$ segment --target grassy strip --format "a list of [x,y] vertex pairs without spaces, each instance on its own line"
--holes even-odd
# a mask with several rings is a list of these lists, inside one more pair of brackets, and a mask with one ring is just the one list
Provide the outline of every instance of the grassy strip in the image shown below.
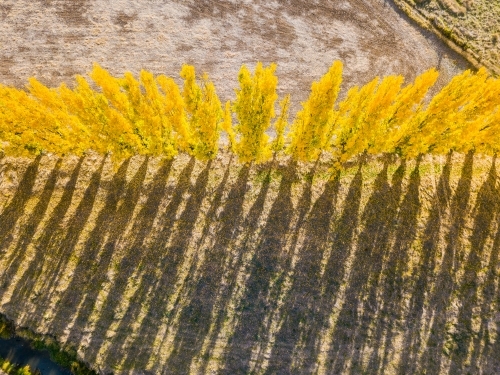
[[0,357],[0,371],[2,371],[9,375],[31,375],[32,373],[28,365],[21,367],[11,363],[7,360]]
[[[14,336],[20,337],[28,341],[33,349],[40,350],[47,350],[51,359],[62,367],[69,369],[74,375],[96,375],[97,373],[91,369],[83,362],[79,360],[75,348],[68,346],[63,346],[57,342],[55,338],[49,335],[42,335],[34,332],[27,328],[16,328],[13,322],[8,319],[7,317],[0,313],[0,337],[7,338]],[[7,361],[1,360],[0,364],[3,370],[9,374],[30,374],[30,372],[25,372],[25,368],[20,369],[15,367]]]
[[477,69],[484,67],[491,73],[497,76],[500,76],[500,68],[489,61],[483,59],[475,53],[469,50],[468,43],[454,34],[452,30],[445,25],[442,21],[440,22],[437,18],[433,20],[429,19],[412,5],[413,1],[403,0],[394,0],[396,6],[421,27],[433,33],[437,36],[451,48],[462,56],[473,66]]

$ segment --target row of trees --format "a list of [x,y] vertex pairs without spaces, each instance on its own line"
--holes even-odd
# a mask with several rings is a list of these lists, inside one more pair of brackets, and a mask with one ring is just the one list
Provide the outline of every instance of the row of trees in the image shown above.
[[[26,91],[0,85],[0,148],[8,155],[38,154],[44,152],[81,155],[89,149],[119,159],[138,154],[173,157],[179,152],[185,152],[201,160],[213,159],[218,152],[220,131],[227,133],[231,149],[241,162],[266,162],[275,153],[288,152],[295,160],[310,161],[317,159],[322,152],[332,153],[338,166],[359,153],[396,153],[409,159],[423,153],[445,153],[451,150],[466,152],[472,149],[484,153],[496,153],[499,147],[500,119],[500,81],[489,76],[484,68],[475,73],[468,70],[455,77],[431,99],[427,98],[429,89],[435,84],[439,73],[433,69],[426,71],[405,87],[402,76],[377,77],[362,87],[352,87],[341,102],[337,102],[342,80],[342,64],[336,61],[319,81],[312,84],[310,95],[292,122],[288,124],[289,94],[281,100],[279,116],[275,118],[277,78],[275,64],[265,67],[258,62],[253,75],[245,65],[240,69],[235,100],[222,106],[213,84],[205,74],[198,80],[192,66],[184,65],[179,73],[184,82],[180,88],[171,77],[141,71],[138,79],[128,72],[122,77],[114,77],[96,63],[89,75],[91,82],[81,76],[76,76],[76,83],[72,89],[63,84],[57,88],[48,88],[34,78],[30,79]],[[275,137],[271,139],[267,133],[274,127]]]

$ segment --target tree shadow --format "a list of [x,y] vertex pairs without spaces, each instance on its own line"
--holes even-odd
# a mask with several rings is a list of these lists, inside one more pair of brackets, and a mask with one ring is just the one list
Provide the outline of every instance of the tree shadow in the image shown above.
[[368,367],[375,373],[382,373],[388,366],[388,359],[393,347],[394,330],[403,318],[403,295],[407,281],[403,276],[408,267],[409,252],[417,234],[418,215],[420,211],[419,189],[420,185],[420,158],[418,157],[416,165],[410,175],[406,192],[399,206],[399,210],[395,216],[394,241],[385,261],[384,269],[381,275],[383,280],[380,286],[382,305],[375,320],[375,332],[372,339],[373,342],[384,348],[382,359],[376,350],[371,354]]
[[55,188],[57,180],[62,163],[62,159],[58,159],[45,184],[41,193],[37,204],[32,211],[29,218],[20,231],[22,233],[11,255],[7,261],[6,266],[0,279],[0,300],[9,284],[21,267],[26,257],[26,250],[33,239],[36,233],[41,221],[45,215]]
[[214,302],[224,274],[224,265],[231,254],[231,242],[235,237],[235,231],[241,223],[247,183],[249,177],[250,167],[246,165],[240,170],[237,180],[229,192],[227,200],[219,218],[221,225],[215,236],[216,240],[213,246],[206,250],[204,261],[200,267],[198,279],[187,282],[189,303],[181,310],[178,330],[174,339],[174,348],[165,366],[166,371],[174,370],[178,373],[189,373],[189,367],[194,356],[200,352],[204,339],[209,331],[212,314],[214,307]]
[[[245,231],[241,244],[238,248],[231,250],[236,261],[224,270],[223,278],[229,281],[224,285],[220,285],[218,289],[218,309],[212,312],[212,321],[211,325],[213,329],[207,333],[205,341],[209,342],[208,343],[204,353],[199,353],[204,356],[199,373],[208,373],[207,368],[211,354],[217,343],[218,335],[223,328],[224,321],[227,316],[231,298],[236,288],[238,288],[237,281],[237,276],[244,266],[243,259],[245,253],[252,250],[253,245],[254,233],[258,230],[270,186],[272,169],[274,167],[270,167],[263,181],[258,195],[251,207],[247,216],[238,231]],[[240,234],[238,232],[232,237],[236,237]]]
[[[474,345],[475,359],[477,362],[477,351],[480,346],[480,336],[475,335],[473,325],[473,320],[474,310],[478,304],[478,294],[481,284],[479,277],[482,266],[482,257],[487,246],[487,241],[490,235],[490,228],[498,208],[498,190],[495,185],[497,181],[496,168],[494,159],[487,178],[479,190],[476,204],[473,210],[474,218],[473,230],[470,239],[470,251],[465,261],[464,270],[464,274],[458,290],[457,291],[461,305],[459,309],[456,330],[452,335],[455,346],[451,351],[451,364],[449,374],[458,374],[469,373],[478,369],[471,369],[470,365],[466,364],[469,355],[471,341]],[[483,309],[487,309],[491,307],[483,305]]]
[[448,307],[452,293],[455,287],[455,277],[458,265],[462,261],[461,256],[461,236],[464,228],[466,216],[468,208],[472,182],[473,160],[474,154],[470,151],[466,156],[463,164],[460,178],[454,195],[451,200],[450,207],[450,216],[451,222],[448,232],[445,237],[446,244],[443,255],[443,259],[435,283],[438,287],[434,288],[434,292],[430,299],[427,309],[433,315],[429,338],[428,338],[425,349],[425,353],[421,361],[422,367],[426,367],[426,373],[439,373],[443,356],[442,355],[446,338],[446,325],[448,318]]
[[10,202],[0,215],[0,254],[4,252],[9,246],[13,239],[13,231],[18,221],[24,214],[25,207],[29,199],[31,198],[33,189],[36,179],[42,156],[38,155],[28,166],[19,184],[16,192]]
[[[83,299],[88,292],[88,282],[93,279],[97,264],[96,260],[100,258],[99,255],[101,247],[105,240],[106,236],[112,227],[113,219],[117,212],[118,204],[124,192],[126,185],[126,176],[127,170],[130,164],[130,159],[126,159],[120,166],[110,183],[104,205],[99,213],[94,227],[84,245],[72,278],[69,284],[57,306],[51,325],[50,332],[58,332],[62,331],[67,323],[68,318],[72,316]],[[132,185],[138,185],[134,182],[138,177],[144,179],[147,163],[145,160],[136,175],[132,180]],[[137,180],[139,186],[143,183]]]
[[[144,244],[146,239],[152,230],[159,212],[161,202],[166,192],[166,180],[172,163],[167,161],[154,178],[154,184],[151,191],[147,194],[148,198],[135,219],[131,232],[128,237],[132,239],[132,244],[126,244],[123,256],[116,268],[116,277],[113,281],[108,295],[100,311],[89,347],[86,354],[89,361],[94,361],[105,338],[106,333],[122,300],[130,280],[130,276],[134,274],[143,261],[144,257],[149,256]],[[190,176],[194,167],[193,157],[181,172],[172,197],[167,206],[166,212],[161,214],[161,218],[157,224],[159,228],[165,228],[172,225],[175,220],[175,213],[182,200],[182,196],[190,185]],[[105,251],[113,254],[117,241],[107,243]]]
[[[108,351],[109,355],[105,362],[112,363],[115,353],[122,353],[128,336],[126,328],[133,324],[137,320],[142,308],[147,305],[147,312],[129,349],[134,354],[125,359],[125,364],[127,368],[132,364],[141,368],[145,367],[151,354],[149,350],[152,347],[158,331],[157,327],[164,315],[166,306],[176,284],[179,272],[188,251],[194,228],[200,214],[201,205],[207,193],[211,162],[210,160],[198,176],[194,185],[188,189],[190,194],[183,211],[176,220],[176,211],[183,199],[183,195],[180,189],[173,197],[163,215],[165,219],[160,232],[155,241],[148,245],[147,253],[138,266],[146,268],[138,287],[131,299],[132,302],[117,328],[117,332]],[[155,264],[155,269],[147,268],[150,264]],[[158,277],[158,270],[162,271]],[[175,223],[178,226],[174,229]],[[171,237],[171,244],[168,244]]]
[[[402,184],[406,169],[406,162],[403,160],[393,175],[389,186],[387,182],[387,169],[385,177],[381,176],[375,182],[374,190],[372,194],[373,200],[373,207],[368,207],[369,201],[362,216],[366,229],[361,233],[358,245],[358,253],[362,258],[366,253],[366,249],[372,240],[370,254],[363,272],[367,273],[366,283],[361,292],[363,303],[363,309],[352,347],[352,357],[351,372],[361,366],[363,350],[371,346],[371,326],[381,311],[386,301],[380,298],[379,294],[383,287],[383,272],[387,265],[387,259],[391,256],[392,239],[394,235],[394,220],[397,216],[402,194]],[[371,355],[371,364],[374,369],[379,368],[381,359],[378,355]],[[388,160],[385,164],[384,169],[388,168]],[[365,254],[363,254],[360,249],[364,249]],[[371,214],[369,210],[373,210]]]
[[16,284],[15,288],[16,292],[16,298],[21,304],[15,308],[21,311],[26,311],[33,289],[41,275],[46,259],[48,249],[55,248],[57,243],[56,237],[61,236],[62,228],[62,223],[67,211],[70,207],[78,178],[84,159],[80,158],[71,175],[69,180],[66,184],[60,200],[53,210],[51,215],[41,231],[41,235],[34,245],[35,249],[35,253],[34,258],[30,260],[23,275]]
[[399,373],[416,373],[419,359],[418,354],[422,345],[420,331],[421,322],[425,307],[424,303],[427,294],[432,283],[433,274],[436,266],[437,254],[439,247],[439,234],[442,223],[442,216],[448,206],[451,189],[449,184],[451,169],[451,152],[447,158],[437,185],[437,189],[432,201],[432,207],[430,212],[423,232],[422,245],[420,260],[411,277],[411,281],[414,285],[409,303],[408,313],[405,318],[407,327],[403,340],[402,348],[405,348],[400,362]]
[[[90,236],[84,248],[93,253],[95,245],[99,251],[98,258],[92,259],[88,257],[89,263],[82,263],[81,268],[87,267],[88,271],[85,285],[80,294],[82,299],[74,320],[74,323],[69,335],[69,339],[78,340],[80,339],[79,331],[88,323],[97,303],[97,298],[103,286],[107,279],[107,273],[111,264],[112,259],[116,254],[118,243],[122,237],[132,217],[139,200],[142,187],[147,171],[148,159],[146,158],[132,179],[127,185],[122,198],[120,197],[121,202],[116,209],[115,213],[109,216],[109,222],[106,217],[102,218],[108,227],[108,236],[105,240],[104,244],[95,242]],[[163,164],[155,176],[156,183],[151,190],[153,204],[159,204],[162,194],[157,192],[163,187],[164,182],[170,171],[171,162],[170,161]],[[117,197],[109,198],[114,201]],[[76,307],[76,302],[72,307]]]
[[[319,158],[311,169],[304,176],[305,182],[303,183],[304,187],[301,196],[299,197],[297,206],[294,210],[296,213],[297,218],[292,220],[296,223],[288,228],[288,232],[281,233],[287,246],[281,249],[283,259],[278,266],[279,272],[276,276],[277,279],[276,286],[270,293],[273,297],[274,301],[281,299],[287,300],[290,292],[285,290],[286,295],[282,291],[282,284],[293,274],[296,264],[293,260],[294,254],[298,254],[297,247],[298,242],[310,210],[312,202],[312,192],[313,182],[316,172]],[[263,351],[266,347],[267,339],[259,341],[254,349],[256,354],[252,355],[251,364],[254,372],[260,372],[267,356]],[[270,308],[264,318],[265,323],[261,328],[263,338],[269,330],[271,325],[271,320],[280,315],[282,311],[282,307],[274,309]],[[297,163],[293,160],[281,173],[288,178],[294,183],[298,181],[297,170]]]
[[[471,368],[483,368],[485,373],[500,373],[500,356],[497,354],[500,353],[500,325],[497,324],[495,333],[491,332],[492,328],[489,325],[489,321],[494,314],[500,309],[500,287],[498,271],[500,264],[500,216],[497,211],[497,232],[494,239],[491,253],[487,268],[487,272],[483,289],[483,299],[479,315],[481,320],[479,331],[473,346],[474,350],[471,357]],[[479,351],[481,342],[484,342],[484,348],[482,352]],[[493,309],[496,304],[496,310]]]
[[404,175],[405,166],[403,162],[393,176],[392,187],[388,180],[388,172],[389,160],[386,159],[382,170],[375,179],[373,191],[363,211],[360,224],[363,229],[358,238],[353,262],[344,301],[332,336],[332,344],[328,358],[333,373],[343,373],[347,371],[346,367],[349,360],[351,361],[351,372],[357,371],[362,353],[362,348],[368,334],[370,322],[374,313],[378,310],[377,291],[380,275],[382,270],[384,257],[389,247],[393,221],[400,200],[402,179]]
[[282,271],[288,269],[290,255],[283,251],[286,241],[286,235],[289,231],[294,209],[291,197],[291,188],[297,178],[294,164],[284,172],[278,191],[278,195],[272,206],[261,236],[247,272],[248,276],[245,283],[243,297],[237,309],[238,319],[234,332],[229,342],[225,359],[225,367],[222,372],[226,374],[248,373],[251,367],[252,351],[254,345],[265,340],[268,323],[265,319],[268,314],[277,308],[277,298],[280,294],[285,275]]
[[52,296],[58,284],[59,277],[62,275],[71,258],[75,253],[75,248],[78,242],[79,238],[91,215],[100,185],[103,170],[106,160],[104,156],[98,169],[92,175],[88,185],[73,215],[69,220],[65,227],[59,235],[62,239],[57,238],[56,242],[49,243],[46,247],[41,244],[37,245],[46,252],[47,268],[43,273],[43,284],[39,291],[40,295],[37,299],[33,315],[35,317],[42,317],[42,312],[47,310],[52,302]]
[[[321,278],[321,264],[327,240],[330,234],[330,225],[333,218],[336,199],[340,184],[340,173],[338,173],[328,181],[322,193],[313,206],[305,225],[304,242],[301,247],[300,254],[293,276],[293,280],[290,292],[282,309],[281,319],[283,323],[278,331],[266,372],[267,374],[290,373],[300,370],[308,373],[312,371],[317,357],[316,342],[322,327],[318,318],[322,315],[322,308],[319,303],[321,299],[321,283],[317,283]],[[298,357],[302,359],[298,368],[292,368],[292,361],[298,361]],[[294,350],[300,342],[300,353]],[[294,233],[298,233],[300,228],[296,228]]]

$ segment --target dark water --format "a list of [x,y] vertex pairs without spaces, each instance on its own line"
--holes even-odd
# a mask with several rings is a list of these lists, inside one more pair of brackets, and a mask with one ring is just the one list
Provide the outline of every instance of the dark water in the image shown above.
[[15,337],[16,338],[4,339],[0,339],[0,357],[6,359],[13,364],[17,364],[23,367],[26,365],[30,366],[32,372],[38,369],[42,375],[71,375],[70,371],[63,368],[50,359],[49,353],[47,351],[43,351],[32,349],[27,341],[21,338]]

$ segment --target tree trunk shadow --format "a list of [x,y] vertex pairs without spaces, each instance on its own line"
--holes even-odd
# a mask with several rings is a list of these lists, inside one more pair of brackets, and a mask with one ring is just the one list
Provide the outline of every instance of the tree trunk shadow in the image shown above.
[[60,169],[62,163],[62,159],[58,159],[55,166],[51,172],[44,186],[38,202],[32,211],[29,218],[20,231],[23,234],[20,238],[6,264],[6,266],[0,279],[0,301],[4,291],[1,289],[5,289],[17,273],[25,260],[27,248],[32,241],[36,233],[41,221],[45,215],[55,188]]

